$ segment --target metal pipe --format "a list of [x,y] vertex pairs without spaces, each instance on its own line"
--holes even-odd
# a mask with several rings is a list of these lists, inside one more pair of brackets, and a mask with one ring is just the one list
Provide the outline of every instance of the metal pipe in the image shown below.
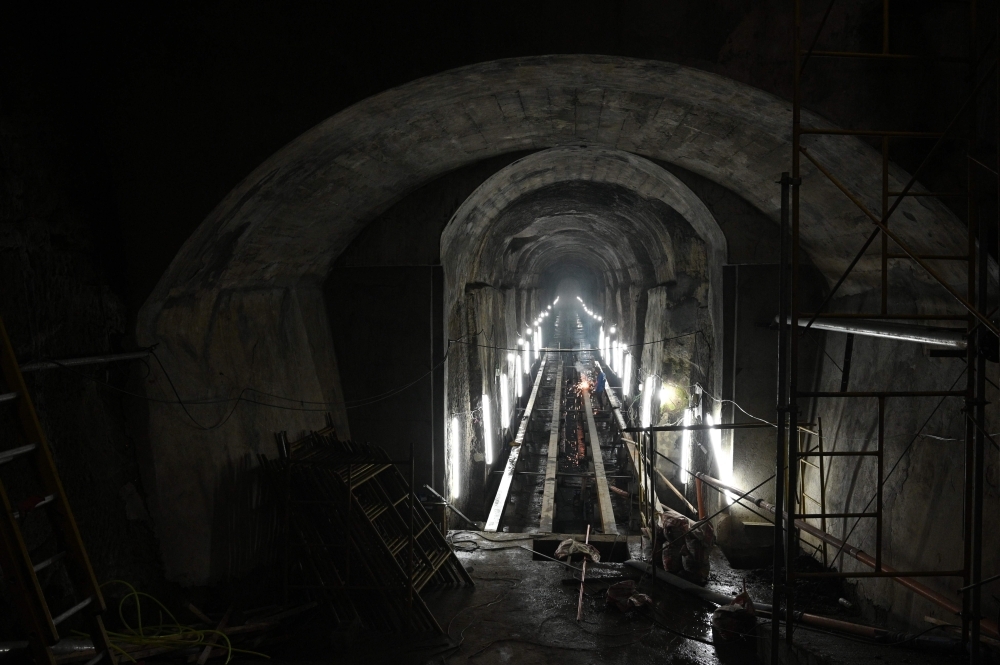
[[756,423],[720,423],[713,425],[702,424],[688,425],[680,425],[641,427],[628,427],[623,429],[624,432],[663,432],[686,431],[724,430],[737,429],[768,428],[775,428],[775,424],[764,422]]
[[425,484],[424,487],[441,500],[442,504],[454,512],[462,518],[468,523],[472,525],[477,529],[482,528],[482,523],[470,519],[449,502],[429,485]]
[[148,357],[152,351],[144,349],[143,351],[68,359],[53,361],[40,361],[27,363],[19,367],[22,373],[66,367],[72,367],[140,359]]
[[[843,551],[867,566],[875,568],[875,559],[864,551],[833,536],[802,520],[795,520],[795,527]],[[962,615],[962,609],[950,599],[910,579],[902,577],[891,577],[897,582],[958,616]],[[742,494],[746,492],[700,472],[694,474],[706,483],[719,489]],[[981,630],[995,637],[1000,637],[996,622],[983,619],[981,623]],[[759,498],[748,496],[745,498],[763,509],[776,515],[775,506]],[[893,574],[899,571],[882,563],[881,572]]]
[[[787,269],[788,251],[789,201],[791,181],[788,172],[783,172],[781,178],[781,197],[779,287],[778,299],[779,311],[779,339],[777,356],[778,368],[776,406],[776,451],[775,496],[780,508],[785,489],[784,484],[786,421],[787,398],[788,310],[789,302],[787,297],[789,276]],[[780,570],[782,546],[782,510],[776,512],[773,548],[772,605],[779,608],[783,585]],[[777,621],[772,621],[771,632],[772,650],[771,665],[778,665],[778,660],[776,646],[779,639],[779,627]],[[793,134],[796,140],[798,136],[795,132],[799,123],[793,123]],[[798,17],[798,2],[796,2],[796,17]]]
[[[815,329],[891,339],[958,349],[967,349],[966,331],[957,329],[950,330],[878,321],[832,319],[824,317],[816,319],[810,327]],[[808,321],[800,318],[799,327],[805,327]],[[775,322],[780,324],[780,316],[775,316]]]

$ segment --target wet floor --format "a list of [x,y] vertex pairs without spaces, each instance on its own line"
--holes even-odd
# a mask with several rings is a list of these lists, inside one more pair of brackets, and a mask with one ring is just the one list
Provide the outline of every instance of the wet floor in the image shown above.
[[[478,584],[475,589],[439,592],[427,596],[429,604],[442,621],[447,621],[449,633],[457,644],[453,652],[436,657],[434,663],[584,663],[618,663],[630,665],[648,663],[757,663],[753,641],[715,647],[709,621],[715,607],[652,580],[624,564],[589,565],[581,621],[576,621],[579,586],[575,572],[557,563],[532,560],[530,539],[513,540],[519,536],[457,532],[452,536],[460,558]],[[623,579],[636,579],[641,591],[653,597],[655,608],[623,613],[605,604],[607,586]]]

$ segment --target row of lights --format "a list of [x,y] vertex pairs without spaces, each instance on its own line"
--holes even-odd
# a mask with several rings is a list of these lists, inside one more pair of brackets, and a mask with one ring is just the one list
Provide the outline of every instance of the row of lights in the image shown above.
[[[722,430],[715,428],[716,422],[712,413],[704,413],[704,423],[710,428],[708,431],[713,454],[717,462],[720,479],[730,485],[733,481],[733,461],[731,456],[725,456],[722,447]],[[648,376],[641,387],[642,397],[640,420],[642,427],[650,427],[652,420],[652,402],[654,390],[654,376]],[[690,429],[682,430],[681,457],[682,480],[686,486],[690,481],[692,446]],[[679,399],[681,393],[676,387],[664,383],[659,390],[658,399],[661,408],[668,407]],[[683,410],[682,424],[686,429],[695,424],[696,409],[689,406]],[[732,497],[728,491],[724,493],[727,504],[731,502]],[[694,386],[698,396],[702,394],[701,386]]]
[[[526,328],[526,339],[519,337],[518,344],[523,353],[508,353],[508,361],[515,377],[516,397],[521,399],[523,392],[521,373],[530,374],[532,346],[535,360],[539,359],[542,345],[541,321],[551,313],[552,306],[559,302],[558,296],[534,322],[535,329]],[[606,335],[602,325],[599,332],[599,349],[613,371],[623,377],[623,396],[630,395],[633,358],[622,341],[611,338],[617,331],[612,325]],[[723,481],[732,483],[732,459],[725,459],[722,452],[721,430],[714,428],[715,421],[712,414],[705,414],[705,424],[710,427],[710,442]],[[459,467],[460,429],[458,417],[453,417],[451,425],[451,466],[450,491],[453,499],[458,498],[460,485]],[[485,459],[487,465],[493,464],[493,441],[491,404],[489,394],[483,393],[482,398]],[[649,427],[652,421],[652,403],[654,391],[654,377],[649,375],[639,387],[642,397],[640,421],[642,427]],[[502,428],[509,429],[513,415],[510,403],[509,375],[501,372],[500,381]],[[682,432],[681,468],[684,472],[683,483],[689,484],[692,451],[691,430],[686,428]],[[664,383],[659,390],[658,399],[661,408],[675,402],[680,394],[677,388]],[[682,424],[687,427],[694,425],[695,409],[689,407],[684,410]],[[596,320],[603,321],[602,317],[593,313],[578,295],[578,300],[586,313]],[[727,504],[732,498],[726,493]]]
[[598,321],[603,321],[603,317],[590,310],[584,302],[580,296],[577,296],[577,300],[581,303],[584,311],[593,318]]
[[[500,373],[500,391],[501,429],[510,429],[513,413],[511,405],[510,377],[514,376],[515,395],[518,400],[523,396],[523,379],[521,375],[530,375],[532,359],[536,360],[540,357],[543,346],[541,323],[551,314],[552,306],[559,302],[558,296],[533,322],[532,327],[528,325],[524,336],[519,337],[517,341],[519,352],[511,352],[507,354],[508,372]],[[450,476],[450,493],[453,499],[458,498],[460,490],[459,455],[461,441],[459,420],[457,416],[452,418],[451,427],[451,444],[450,459],[452,470]],[[490,393],[484,391],[481,402],[483,415],[484,449],[484,458],[488,466],[493,464],[493,431]]]

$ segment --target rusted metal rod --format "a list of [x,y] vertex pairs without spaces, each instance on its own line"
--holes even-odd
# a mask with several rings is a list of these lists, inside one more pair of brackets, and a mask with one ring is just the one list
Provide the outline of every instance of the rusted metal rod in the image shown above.
[[[961,607],[949,598],[911,579],[896,576],[900,571],[883,564],[878,572],[887,573],[900,584],[936,604],[959,616],[963,613]],[[876,567],[875,559],[864,551],[837,538],[802,520],[795,520],[794,527],[842,550],[860,562],[872,568]],[[744,495],[744,491],[727,484],[720,480],[698,471],[695,475],[706,483],[718,488]],[[996,622],[984,619],[980,623],[983,631],[995,637],[1000,637],[1000,633]],[[746,498],[761,508],[776,515],[775,506],[756,497],[747,496]],[[787,519],[787,515],[782,512],[782,518]],[[948,574],[952,571],[943,571]]]

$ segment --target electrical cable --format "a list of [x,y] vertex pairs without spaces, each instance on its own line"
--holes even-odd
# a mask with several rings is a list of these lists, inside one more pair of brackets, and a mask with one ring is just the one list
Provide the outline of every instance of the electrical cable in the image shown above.
[[[181,649],[215,646],[215,639],[221,639],[227,654],[225,663],[229,663],[234,653],[241,653],[269,659],[268,655],[253,651],[234,648],[227,634],[223,631],[211,628],[201,629],[181,624],[167,607],[152,595],[138,591],[131,583],[117,579],[102,583],[101,588],[111,584],[121,584],[130,591],[119,600],[119,616],[125,631],[107,631],[113,649],[131,662],[136,663],[135,658],[125,649],[125,645],[154,648]],[[145,625],[142,618],[142,597],[151,600],[160,609],[161,623],[153,625]],[[134,600],[136,615],[136,627],[131,626],[125,617],[124,606],[128,599]],[[174,623],[162,624],[163,612]],[[79,635],[89,637],[87,633],[73,631]]]

